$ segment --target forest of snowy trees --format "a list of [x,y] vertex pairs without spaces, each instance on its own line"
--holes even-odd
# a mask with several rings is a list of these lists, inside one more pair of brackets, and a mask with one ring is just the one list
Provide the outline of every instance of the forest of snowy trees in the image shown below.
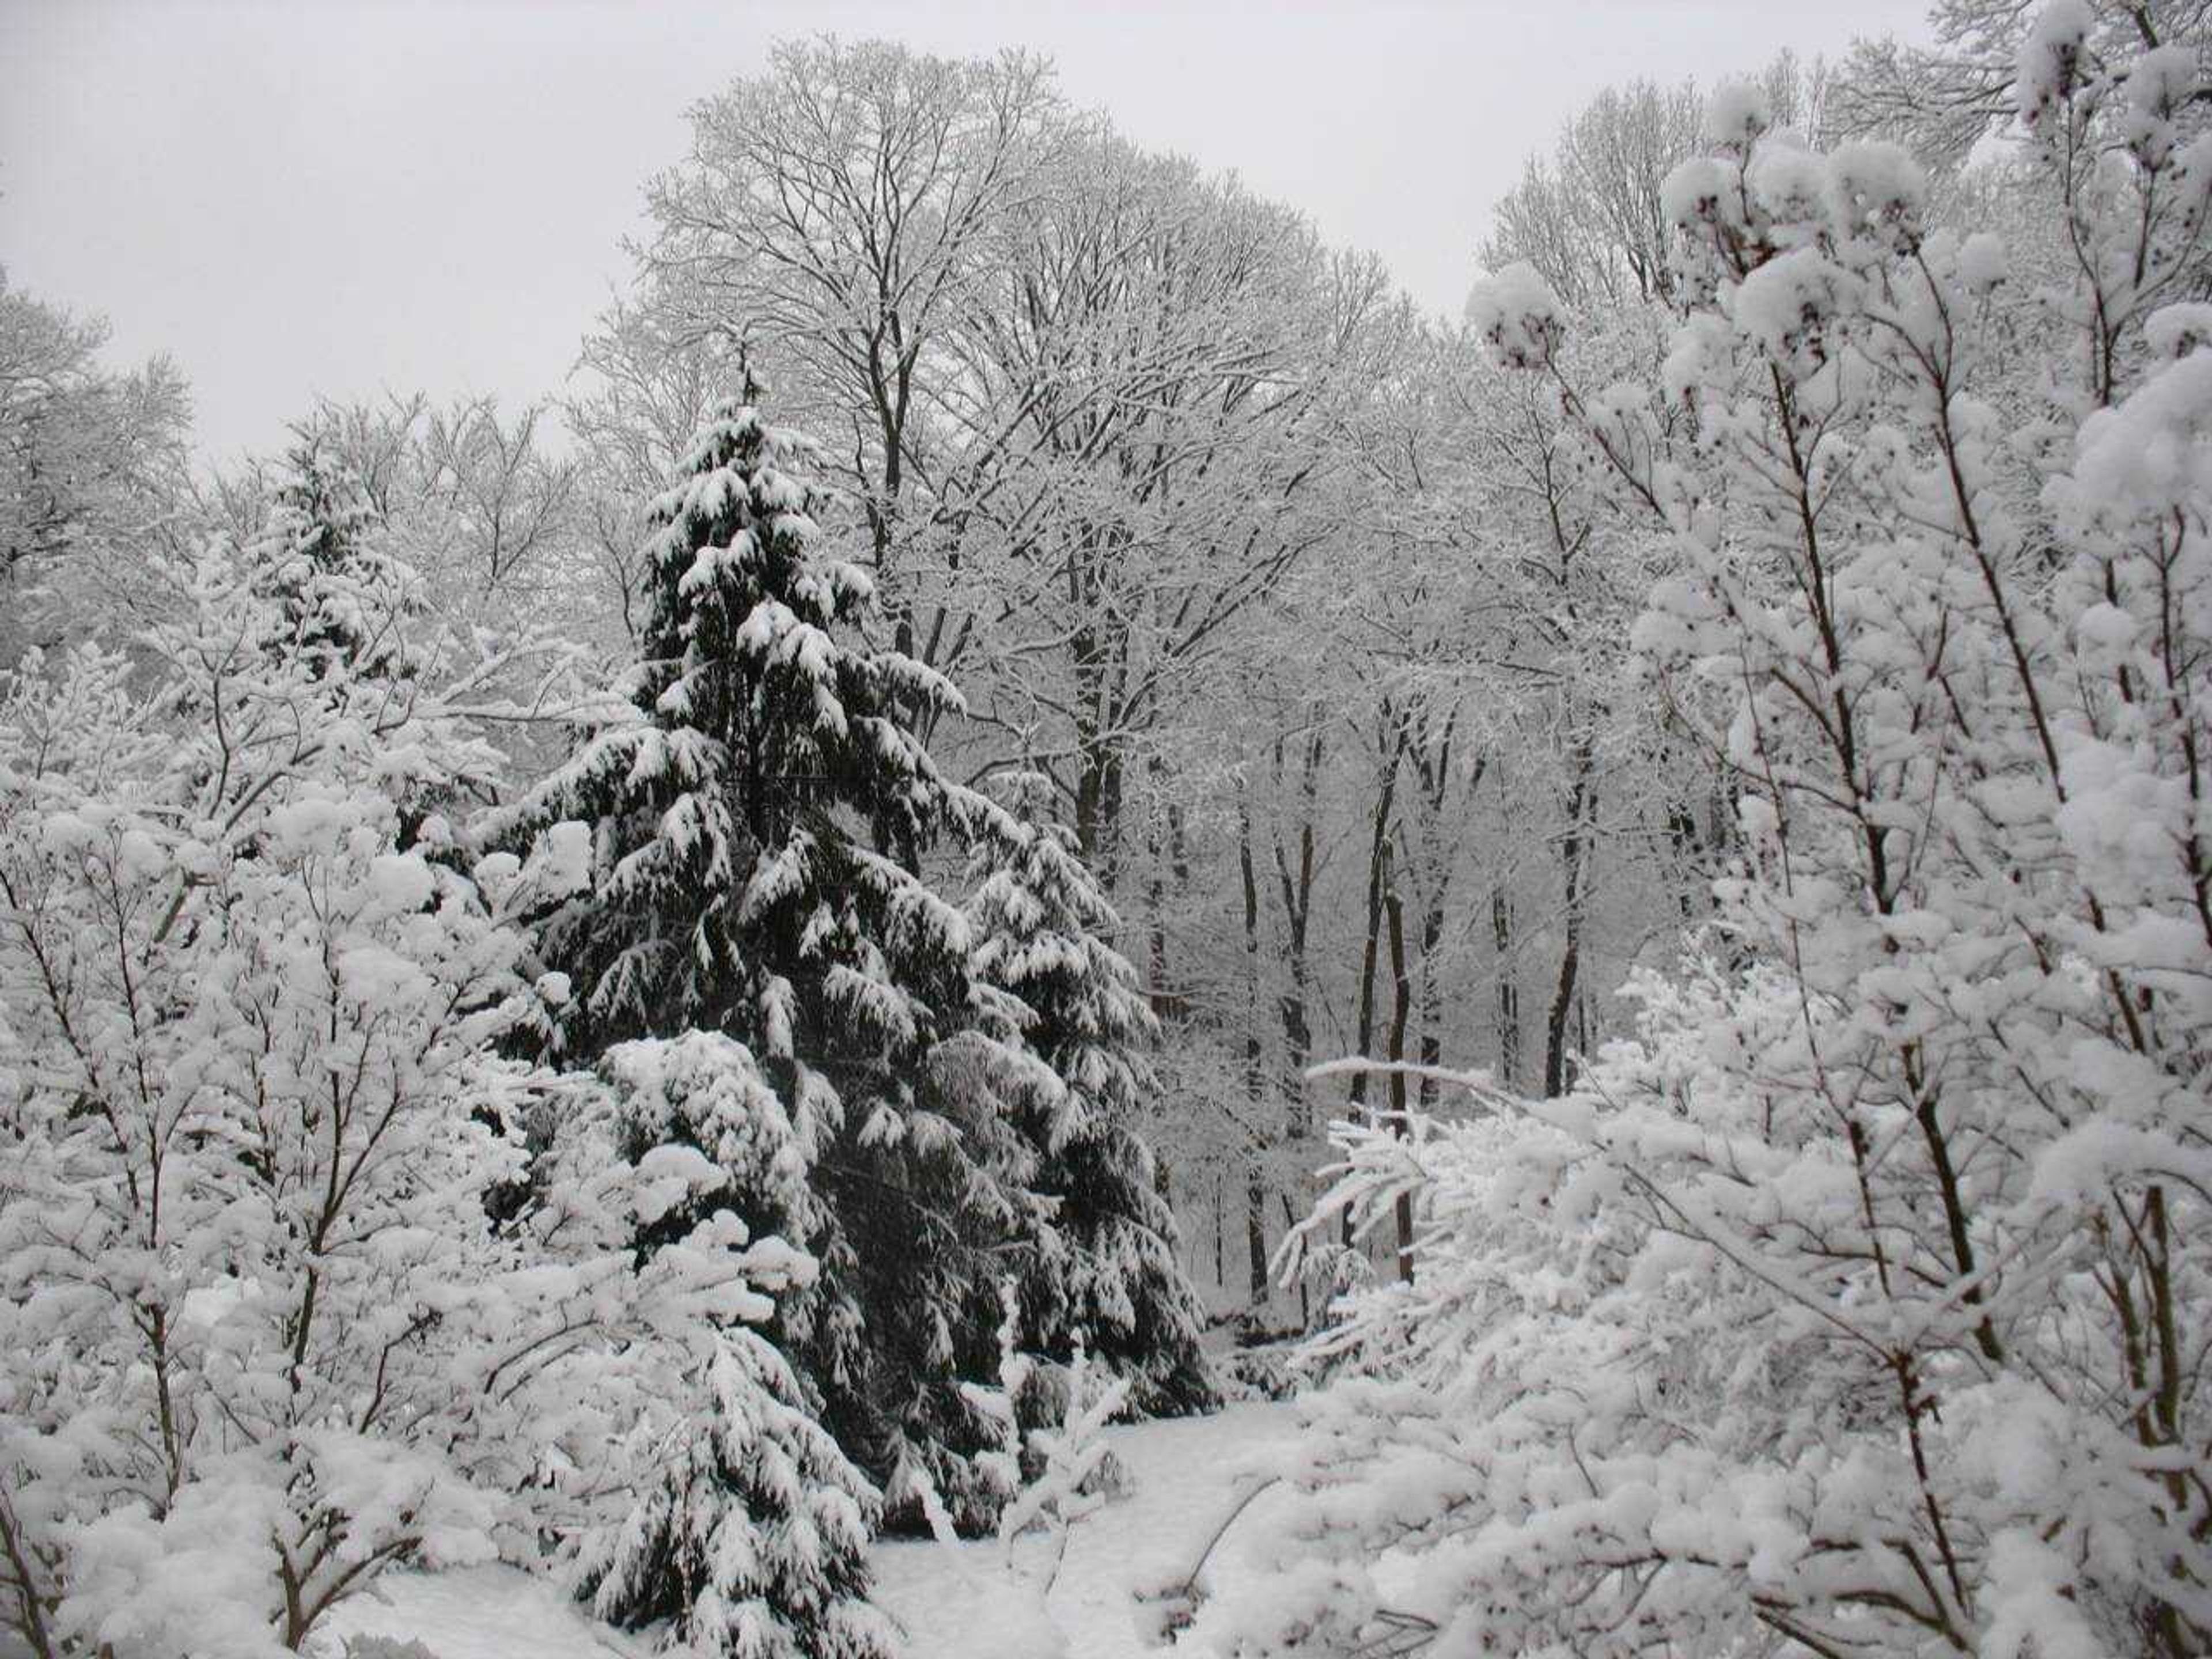
[[[790,40],[694,108],[690,149],[650,179],[633,274],[541,404],[401,397],[302,410],[282,452],[219,470],[194,459],[188,386],[165,361],[123,369],[65,297],[0,285],[0,1655],[118,1659],[339,1654],[331,1618],[397,1573],[512,1564],[659,1650],[708,1659],[896,1659],[906,1638],[871,1598],[878,1535],[1064,1536],[1114,1495],[1103,1425],[1274,1397],[1293,1431],[1240,1476],[1265,1565],[1150,1587],[1152,1639],[1191,1655],[2201,1659],[2212,1642],[2212,12],[2193,0],[1936,0],[1929,40],[1604,91],[1541,146],[1468,246],[1465,316],[1434,319],[1287,205],[1124,139],[1022,52],[955,62],[886,42]],[[1034,1659],[1062,1642],[1036,1589]]]

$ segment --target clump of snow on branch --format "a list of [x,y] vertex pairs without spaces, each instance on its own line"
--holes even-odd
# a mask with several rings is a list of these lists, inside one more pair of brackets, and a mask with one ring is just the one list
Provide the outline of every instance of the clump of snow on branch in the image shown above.
[[1549,362],[1565,337],[1565,323],[1562,307],[1540,276],[1527,263],[1517,263],[1490,275],[1474,287],[1467,307],[1469,323],[1489,344],[1498,362],[1511,368],[1536,368]]

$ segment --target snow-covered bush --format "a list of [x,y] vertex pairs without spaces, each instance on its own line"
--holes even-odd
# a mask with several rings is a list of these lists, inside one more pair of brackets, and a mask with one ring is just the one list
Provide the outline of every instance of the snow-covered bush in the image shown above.
[[605,1414],[653,1398],[702,1329],[769,1312],[753,1285],[790,1277],[792,1254],[718,1214],[640,1269],[628,1243],[637,1225],[696,1183],[704,1161],[665,1151],[634,1165],[611,1147],[563,1137],[532,1212],[495,1228],[486,1201],[523,1169],[523,1121],[568,1082],[498,1051],[565,988],[528,978],[520,916],[568,889],[581,868],[581,836],[556,827],[526,854],[476,856],[428,803],[455,799],[492,764],[455,705],[414,678],[405,653],[351,650],[407,625],[356,572],[304,565],[272,596],[255,569],[220,551],[178,580],[185,605],[149,639],[138,668],[88,652],[9,680],[0,717],[0,1617],[36,1654],[234,1659],[296,1651],[330,1608],[391,1567],[534,1556],[540,1528],[594,1500],[593,1480],[548,1480],[604,1462]]
[[[2212,1647],[2212,1397],[2203,1376],[2212,1274],[2212,357],[2185,347],[2190,314],[2158,318],[2203,247],[2212,144],[2179,128],[2178,64],[2107,64],[2069,53],[2067,8],[2033,36],[2037,80],[2021,100],[2098,153],[2052,173],[2080,264],[2070,292],[2003,299],[2001,258],[1928,222],[1916,168],[1880,145],[1777,163],[1749,106],[1723,111],[1722,150],[1676,175],[1685,318],[1665,378],[1695,423],[1686,440],[1539,362],[1621,504],[1680,554],[1637,634],[1656,691],[1729,769],[1743,841],[1703,947],[1675,975],[1638,981],[1643,1022],[1557,1101],[1521,1102],[1473,1079],[1476,1119],[1344,1131],[1344,1176],[1312,1226],[1384,1224],[1403,1197],[1417,1219],[1413,1280],[1348,1297],[1327,1344],[1366,1375],[1312,1401],[1277,1572],[1222,1589],[1182,1639],[1198,1651],[1978,1655],[1991,1659],[2124,1654],[2179,1659]],[[2073,382],[2050,389],[1982,344],[1999,304],[2043,305],[2075,334]],[[2119,100],[2126,120],[2092,119],[2083,103]]]
[[[1016,1285],[1002,1285],[998,1379],[994,1386],[969,1382],[963,1390],[982,1419],[994,1425],[997,1445],[977,1457],[978,1470],[999,1494],[997,1575],[1005,1588],[990,1595],[997,1609],[989,1628],[975,1632],[975,1659],[1061,1659],[1072,1650],[1070,1637],[1048,1605],[1074,1528],[1127,1488],[1127,1474],[1103,1437],[1104,1428],[1127,1408],[1133,1382],[1112,1376],[1078,1348],[1070,1364],[1057,1366],[1018,1347],[1024,1317]],[[921,1505],[950,1571],[987,1594],[959,1553],[953,1517],[935,1493],[924,1492]],[[1043,1393],[1057,1396],[1054,1419],[1023,1429]],[[1019,1547],[1025,1536],[1042,1533],[1041,1557],[1023,1560]]]

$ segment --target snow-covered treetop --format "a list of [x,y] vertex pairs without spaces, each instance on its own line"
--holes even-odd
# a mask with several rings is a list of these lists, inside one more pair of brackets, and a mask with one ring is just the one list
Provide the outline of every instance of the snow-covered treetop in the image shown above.
[[1498,361],[1506,368],[1539,368],[1549,362],[1565,333],[1564,309],[1532,264],[1519,261],[1477,283],[1471,294],[1467,312],[1469,323],[1490,344]]

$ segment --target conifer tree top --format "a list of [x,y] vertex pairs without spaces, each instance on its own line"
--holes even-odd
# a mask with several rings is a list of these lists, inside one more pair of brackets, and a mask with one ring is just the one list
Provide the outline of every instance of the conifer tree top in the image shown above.
[[902,1048],[960,1012],[970,999],[966,921],[915,874],[919,852],[939,832],[1013,834],[1010,820],[984,799],[940,775],[916,727],[962,705],[950,683],[915,661],[872,642],[864,627],[873,586],[860,567],[830,552],[823,524],[837,499],[811,480],[822,457],[810,440],[763,419],[761,386],[749,377],[742,393],[716,404],[651,511],[637,572],[647,607],[639,658],[617,685],[635,715],[602,726],[521,810],[523,823],[580,816],[598,822],[604,875],[592,902],[554,927],[555,950],[579,971],[598,1042],[696,1024],[731,1030],[769,1060],[792,1053],[793,1022],[830,1018],[813,985],[826,992],[841,1030],[866,1031],[863,1048]]

